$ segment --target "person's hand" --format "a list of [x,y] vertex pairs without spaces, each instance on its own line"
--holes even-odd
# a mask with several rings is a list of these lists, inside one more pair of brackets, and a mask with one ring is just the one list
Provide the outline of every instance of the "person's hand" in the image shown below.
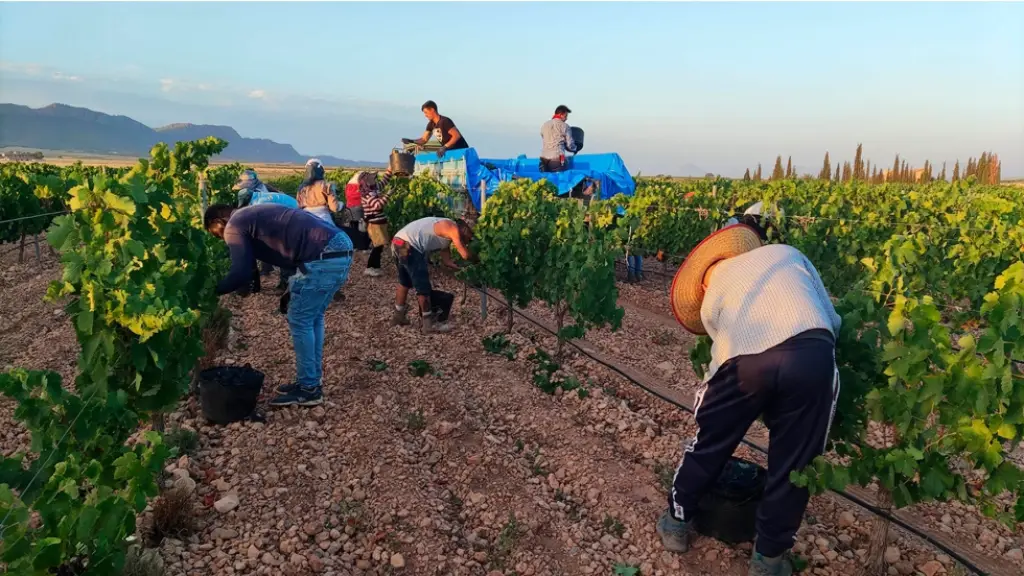
[[441,146],[437,151],[437,156],[438,158],[442,158],[445,156],[446,148],[445,146]]

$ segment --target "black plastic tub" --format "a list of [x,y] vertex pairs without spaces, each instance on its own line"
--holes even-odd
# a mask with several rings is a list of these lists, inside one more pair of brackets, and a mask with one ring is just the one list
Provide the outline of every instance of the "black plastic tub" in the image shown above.
[[203,370],[199,376],[199,392],[201,408],[205,418],[212,423],[223,425],[246,419],[254,414],[265,377],[263,373],[250,367],[226,366],[219,366]]
[[711,537],[728,544],[735,544],[753,541],[756,535],[756,512],[764,493],[767,477],[767,471],[758,464],[732,456],[725,466],[713,488],[698,504],[699,513],[695,519],[695,528],[700,534]]
[[440,322],[445,322],[449,318],[450,312],[454,302],[455,295],[448,292],[437,290],[431,290],[431,307],[435,313],[436,320]]

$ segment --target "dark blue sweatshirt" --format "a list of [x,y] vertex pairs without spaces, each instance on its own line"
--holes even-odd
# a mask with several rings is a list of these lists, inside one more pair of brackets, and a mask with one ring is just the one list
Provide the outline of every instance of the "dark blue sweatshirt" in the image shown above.
[[279,267],[297,268],[300,263],[308,262],[318,258],[326,245],[340,230],[308,212],[290,208],[277,204],[261,204],[235,210],[224,229],[224,239],[228,246],[232,263],[228,275],[219,282],[216,290],[218,295],[234,292],[250,282],[256,259]]

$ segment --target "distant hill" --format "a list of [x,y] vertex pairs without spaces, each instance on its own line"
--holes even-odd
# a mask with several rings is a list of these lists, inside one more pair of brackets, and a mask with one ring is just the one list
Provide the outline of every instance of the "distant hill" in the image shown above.
[[145,156],[156,143],[165,142],[171,145],[179,141],[188,141],[213,136],[226,140],[230,145],[217,159],[257,163],[304,163],[309,157],[317,157],[327,166],[348,166],[369,167],[386,166],[382,163],[350,160],[326,155],[302,155],[291,146],[267,139],[242,137],[233,128],[225,126],[178,123],[154,129],[125,116],[114,116],[82,108],[57,103],[37,109],[19,105],[0,103],[0,147],[19,147],[110,155]]

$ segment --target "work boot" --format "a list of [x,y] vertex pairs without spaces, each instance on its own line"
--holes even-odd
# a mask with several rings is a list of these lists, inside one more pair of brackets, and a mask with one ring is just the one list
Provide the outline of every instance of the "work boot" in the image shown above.
[[666,509],[661,516],[658,521],[656,529],[666,550],[678,553],[686,553],[689,549],[694,533],[691,523],[677,520]]
[[407,306],[402,306],[400,307],[396,306],[391,320],[391,326],[400,326],[408,325],[409,321],[407,317]]
[[364,270],[364,276],[373,277],[379,277],[383,275],[382,269],[376,268],[369,268],[369,267]]
[[437,321],[434,312],[421,315],[421,330],[423,334],[438,333],[445,333],[450,331],[451,327],[446,323],[441,323]]
[[761,553],[754,551],[751,558],[748,576],[791,576],[793,573],[793,567],[787,552],[775,557],[765,557]]
[[636,277],[632,270],[627,269],[627,277],[626,282],[630,284],[635,283],[636,281]]

